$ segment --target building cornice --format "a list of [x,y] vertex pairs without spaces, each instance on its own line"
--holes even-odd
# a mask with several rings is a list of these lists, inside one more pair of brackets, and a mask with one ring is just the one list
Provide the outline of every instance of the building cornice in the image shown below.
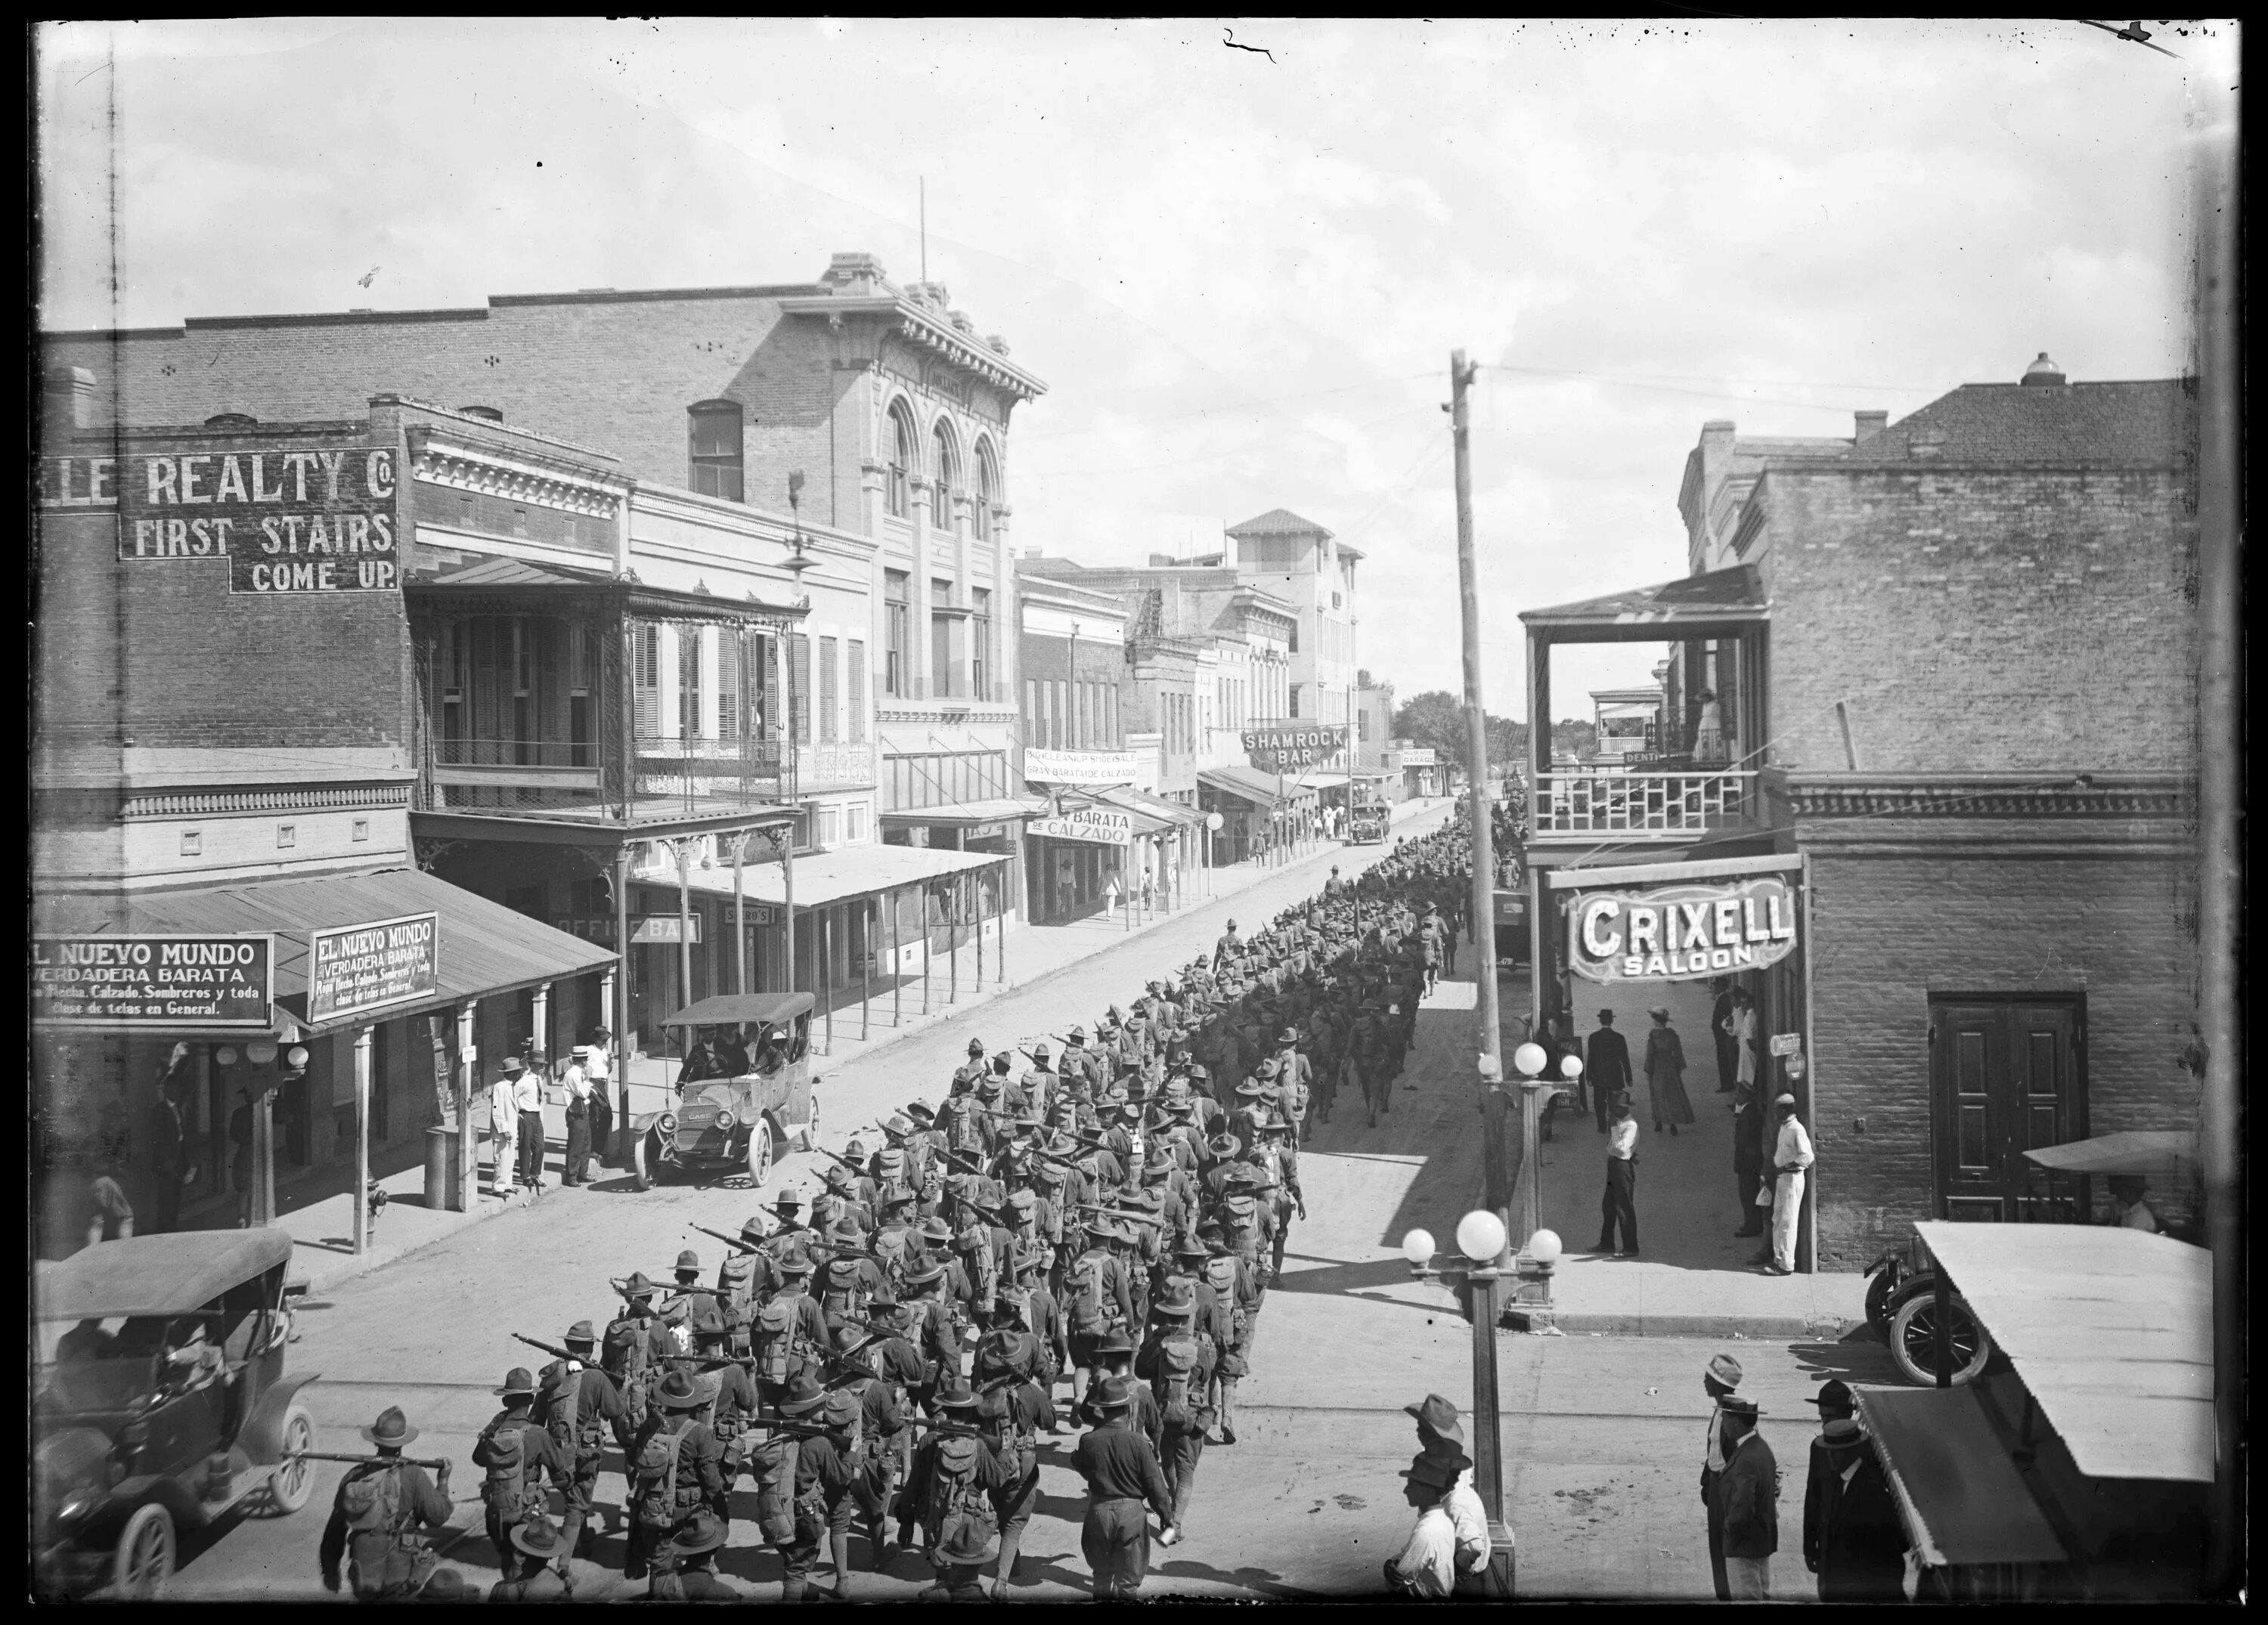
[[890,294],[848,295],[831,293],[814,297],[791,297],[779,301],[783,312],[794,316],[880,320],[884,330],[968,373],[994,388],[1018,400],[1034,400],[1048,391],[1043,380],[1015,365],[976,336],[964,334],[913,302]]
[[610,480],[539,453],[503,450],[438,438],[424,426],[413,426],[408,430],[414,478],[425,482],[615,520],[630,492],[628,481]]
[[1785,800],[1794,820],[1859,819],[2100,819],[2185,820],[2195,816],[2195,782],[2180,775],[2022,775],[1989,774],[1897,775],[1808,774],[1791,770],[1767,789]]

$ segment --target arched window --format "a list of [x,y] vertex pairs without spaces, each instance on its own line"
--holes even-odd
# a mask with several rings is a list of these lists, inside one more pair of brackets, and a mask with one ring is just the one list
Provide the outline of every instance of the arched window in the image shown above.
[[737,402],[718,400],[701,402],[688,408],[690,485],[695,491],[736,502],[744,501],[743,412]]
[[973,505],[975,533],[978,540],[990,540],[993,533],[994,511],[999,500],[999,481],[996,453],[990,440],[980,439],[976,447],[976,499]]
[[935,529],[951,529],[954,524],[953,494],[961,486],[961,473],[956,446],[949,422],[940,416],[933,428],[931,465],[934,480],[930,522]]
[[886,505],[888,515],[903,519],[910,516],[909,478],[916,465],[914,425],[901,401],[892,404],[889,412],[890,439],[886,489]]
[[204,420],[204,426],[209,428],[232,430],[257,428],[257,419],[250,415],[232,412],[215,415]]

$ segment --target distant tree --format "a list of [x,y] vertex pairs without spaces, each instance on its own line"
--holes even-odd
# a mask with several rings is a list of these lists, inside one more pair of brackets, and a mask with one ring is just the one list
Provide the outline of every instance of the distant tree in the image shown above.
[[1551,725],[1552,749],[1555,755],[1585,756],[1596,749],[1596,727],[1592,721],[1564,717]]
[[1434,690],[1418,694],[1398,707],[1393,718],[1393,735],[1419,746],[1433,748],[1441,761],[1466,766],[1463,708],[1447,691]]

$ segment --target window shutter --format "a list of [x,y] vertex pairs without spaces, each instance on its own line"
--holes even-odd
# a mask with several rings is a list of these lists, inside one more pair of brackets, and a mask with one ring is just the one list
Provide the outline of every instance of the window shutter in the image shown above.
[[866,645],[864,640],[853,639],[848,642],[848,739],[854,743],[863,743],[866,738]]
[[659,659],[657,628],[643,624],[633,630],[635,731],[640,735],[650,738],[659,733]]
[[742,738],[740,717],[741,666],[744,647],[742,636],[733,629],[718,632],[718,737],[732,742]]

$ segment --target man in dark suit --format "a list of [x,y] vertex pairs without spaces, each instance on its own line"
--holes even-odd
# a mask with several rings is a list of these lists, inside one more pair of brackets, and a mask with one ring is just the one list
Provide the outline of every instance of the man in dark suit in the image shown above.
[[1614,1011],[1603,1009],[1598,1012],[1599,1028],[1589,1036],[1585,1062],[1587,1081],[1592,1094],[1598,1132],[1607,1132],[1614,1098],[1631,1088],[1632,1072],[1625,1038],[1614,1028]]
[[1736,1091],[1734,1123],[1734,1168],[1741,1206],[1741,1227],[1733,1234],[1743,1238],[1762,1237],[1765,1232],[1765,1210],[1756,1207],[1756,1197],[1764,1182],[1764,1109],[1751,1089]]
[[1804,1513],[1803,1555],[1807,1567],[1815,1575],[1821,1601],[1903,1601],[1906,1540],[1887,1482],[1873,1449],[1854,1416],[1851,1389],[1839,1380],[1829,1380],[1810,1401],[1821,1408],[1822,1436],[1811,1441]]
[[1738,1075],[1737,1042],[1726,1027],[1734,1007],[1730,981],[1720,978],[1715,984],[1716,997],[1712,1010],[1711,1021],[1719,1080],[1718,1092],[1729,1092],[1734,1088]]
[[1756,1429],[1759,1409],[1754,1402],[1729,1395],[1720,1401],[1726,1467],[1713,1487],[1732,1601],[1769,1601],[1771,1557],[1777,1551],[1778,1473],[1773,1453]]

